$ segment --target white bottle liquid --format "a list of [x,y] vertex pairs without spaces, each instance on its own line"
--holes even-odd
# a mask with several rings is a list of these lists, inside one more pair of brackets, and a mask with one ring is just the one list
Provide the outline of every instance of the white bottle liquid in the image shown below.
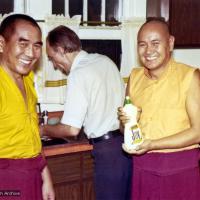
[[142,134],[137,122],[137,107],[133,105],[131,101],[129,96],[126,96],[125,100],[125,104],[123,108],[123,109],[126,114],[126,115],[130,117],[130,121],[129,122],[125,124],[124,135],[124,142],[126,147],[130,149],[134,149],[140,144],[144,141],[143,140]]

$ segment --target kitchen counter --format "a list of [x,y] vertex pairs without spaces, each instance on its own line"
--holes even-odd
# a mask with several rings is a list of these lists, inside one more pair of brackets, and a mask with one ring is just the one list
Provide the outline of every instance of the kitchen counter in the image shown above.
[[81,139],[83,140],[72,141],[65,144],[59,144],[48,146],[44,146],[43,149],[44,153],[46,157],[51,156],[66,154],[72,153],[76,153],[85,151],[89,151],[93,149],[92,145],[90,145],[87,139]]

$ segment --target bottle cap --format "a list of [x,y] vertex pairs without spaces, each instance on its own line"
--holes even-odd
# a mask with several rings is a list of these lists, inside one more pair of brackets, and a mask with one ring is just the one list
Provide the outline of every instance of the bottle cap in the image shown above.
[[125,99],[128,100],[131,98],[128,96],[126,96]]

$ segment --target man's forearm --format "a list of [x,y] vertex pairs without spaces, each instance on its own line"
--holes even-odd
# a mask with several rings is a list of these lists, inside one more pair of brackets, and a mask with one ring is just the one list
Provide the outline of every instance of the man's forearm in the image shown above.
[[56,124],[58,125],[44,125],[40,127],[40,131],[42,136],[56,137],[61,138],[71,136],[77,136],[79,133],[80,129],[76,128],[66,125],[60,124]]

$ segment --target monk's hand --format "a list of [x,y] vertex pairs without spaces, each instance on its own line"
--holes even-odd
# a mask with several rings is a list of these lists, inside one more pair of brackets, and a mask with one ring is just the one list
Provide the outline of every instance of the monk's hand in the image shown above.
[[141,144],[134,148],[130,148],[128,147],[124,144],[122,144],[122,147],[124,151],[130,154],[139,155],[145,154],[146,153],[152,150],[153,150],[152,145],[152,140],[146,139],[145,139],[142,144]]
[[116,114],[118,114],[118,118],[120,121],[123,127],[124,126],[125,126],[126,123],[129,122],[130,118],[131,117],[127,116],[123,109],[123,107],[119,107],[118,109],[118,113]]

